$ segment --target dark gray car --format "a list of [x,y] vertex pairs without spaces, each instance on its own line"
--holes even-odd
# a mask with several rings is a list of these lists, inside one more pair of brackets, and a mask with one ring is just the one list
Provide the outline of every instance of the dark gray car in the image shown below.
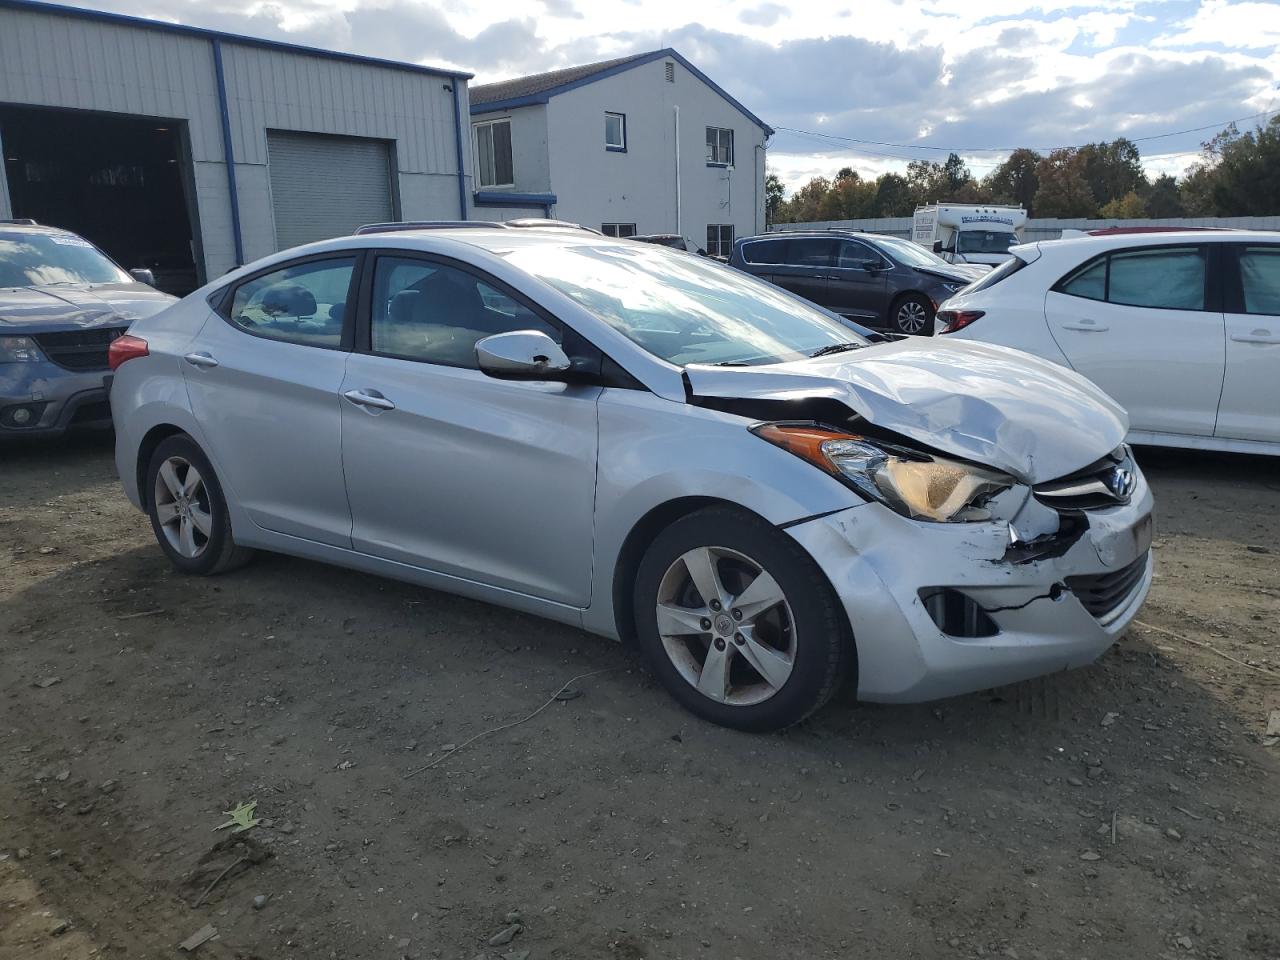
[[103,381],[109,345],[137,319],[156,313],[177,299],[134,278],[92,244],[71,232],[27,222],[0,221],[0,441],[23,436],[60,434],[72,426],[110,426],[110,413]]
[[845,317],[906,334],[931,334],[937,306],[987,271],[969,265],[951,264],[909,240],[882,235],[837,231],[790,232],[741,238],[734,245],[729,264],[786,289]]

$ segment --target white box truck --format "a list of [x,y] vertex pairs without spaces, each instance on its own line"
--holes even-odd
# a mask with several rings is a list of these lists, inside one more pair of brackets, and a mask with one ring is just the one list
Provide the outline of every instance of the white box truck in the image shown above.
[[997,265],[1009,258],[1008,247],[1023,242],[1023,233],[1027,220],[1027,213],[1022,207],[989,205],[977,206],[952,203],[940,203],[918,207],[914,213],[912,238],[914,242],[931,250],[950,262]]

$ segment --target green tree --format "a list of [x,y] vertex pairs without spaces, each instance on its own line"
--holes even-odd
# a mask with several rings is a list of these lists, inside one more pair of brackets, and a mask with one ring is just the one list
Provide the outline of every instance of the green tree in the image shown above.
[[765,196],[766,224],[777,222],[780,209],[785,199],[785,186],[777,174],[771,172],[766,175],[765,182]]
[[884,173],[875,181],[875,193],[872,217],[889,217],[912,216],[915,206],[911,186],[906,177],[893,173]]
[[1076,148],[1062,148],[1053,151],[1041,161],[1037,168],[1038,186],[1034,201],[1037,217],[1087,218],[1097,214],[1097,203],[1091,191],[1085,172],[1085,159]]
[[1100,208],[1099,214],[1102,218],[1111,219],[1141,219],[1148,216],[1147,202],[1135,191],[1131,191],[1123,197],[1111,200]]
[[1254,130],[1240,134],[1230,127],[1205,145],[1207,165],[1211,166],[1211,182],[1209,193],[1217,216],[1260,216],[1280,212],[1280,116],[1276,116],[1265,126],[1258,126]]
[[1113,141],[1090,144],[1080,148],[1078,154],[1083,160],[1085,178],[1095,201],[1103,205],[1125,197],[1131,193],[1143,193],[1148,185],[1137,146],[1125,138],[1118,138]]
[[1147,209],[1147,216],[1158,219],[1168,219],[1181,217],[1186,214],[1179,192],[1179,185],[1175,177],[1163,173],[1152,182],[1144,197]]
[[945,186],[949,195],[946,199],[959,199],[955,194],[964,186],[972,181],[972,177],[968,168],[958,154],[951,152],[942,166],[942,170],[945,178]]
[[1013,151],[1000,166],[985,178],[984,185],[995,203],[1018,204],[1027,210],[1029,216],[1034,216],[1034,198],[1039,185],[1037,170],[1043,157],[1035,151],[1024,147]]

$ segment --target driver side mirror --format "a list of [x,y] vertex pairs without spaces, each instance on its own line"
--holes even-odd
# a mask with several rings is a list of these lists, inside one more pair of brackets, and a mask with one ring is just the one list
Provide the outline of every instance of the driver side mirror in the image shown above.
[[939,254],[943,252],[943,242],[940,240],[935,240],[932,246],[932,250],[935,254]]
[[476,341],[475,348],[479,369],[486,374],[499,379],[540,381],[561,380],[570,369],[570,361],[560,346],[545,332],[534,330],[521,330],[491,335]]
[[135,281],[151,286],[155,286],[155,281],[153,273],[150,269],[142,268],[133,268],[128,271],[130,275]]

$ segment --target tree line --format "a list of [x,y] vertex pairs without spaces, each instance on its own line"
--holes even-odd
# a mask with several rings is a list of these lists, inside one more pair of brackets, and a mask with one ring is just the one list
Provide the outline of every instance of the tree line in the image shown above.
[[951,152],[944,162],[912,160],[904,174],[886,173],[870,181],[848,166],[838,171],[834,179],[815,177],[787,198],[785,184],[772,172],[766,177],[766,200],[769,222],[798,222],[911,216],[918,205],[940,201],[1022,205],[1032,217],[1119,219],[1280,215],[1280,118],[1278,114],[1265,124],[1243,133],[1233,124],[1204,144],[1199,159],[1181,178],[1163,174],[1151,179],[1144,172],[1138,147],[1126,138],[1041,153],[1028,148],[1015,149],[1004,162],[982,179],[975,178],[959,155]]

